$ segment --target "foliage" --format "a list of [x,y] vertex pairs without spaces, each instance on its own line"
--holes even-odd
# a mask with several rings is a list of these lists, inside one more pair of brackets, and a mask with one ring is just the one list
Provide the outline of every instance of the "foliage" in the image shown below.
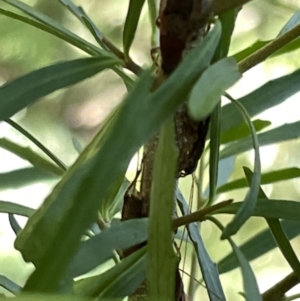
[[[273,120],[260,120],[255,116],[281,103],[299,91],[300,69],[268,82],[241,98],[236,100],[226,92],[247,70],[271,57],[278,58],[299,48],[300,22],[299,11],[295,13],[274,39],[266,42],[260,41],[227,58],[239,5],[248,1],[232,1],[231,10],[210,18],[211,28],[204,38],[197,44],[169,77],[152,92],[153,68],[145,70],[134,62],[130,52],[143,8],[147,3],[151,18],[152,44],[155,39],[155,0],[141,1],[130,0],[123,30],[123,52],[108,39],[83,9],[69,0],[59,0],[87,29],[98,45],[89,42],[42,12],[18,0],[1,0],[7,5],[0,9],[0,14],[9,18],[11,22],[19,21],[56,37],[63,43],[67,43],[91,56],[72,59],[39,68],[3,84],[0,88],[0,119],[15,128],[47,155],[47,160],[35,150],[21,146],[5,138],[0,138],[0,146],[31,163],[33,167],[2,174],[2,187],[17,187],[40,179],[60,179],[38,210],[4,200],[0,201],[0,212],[9,214],[11,226],[16,234],[15,246],[21,253],[25,261],[34,263],[35,269],[22,288],[4,275],[0,276],[0,285],[15,295],[15,300],[119,300],[133,293],[147,276],[151,299],[171,300],[175,279],[171,277],[178,260],[172,248],[172,229],[182,226],[186,226],[210,300],[225,300],[226,296],[219,275],[237,267],[241,268],[245,300],[270,300],[267,294],[260,293],[250,262],[278,246],[296,278],[300,279],[300,264],[290,240],[300,234],[300,203],[291,199],[287,192],[284,200],[266,197],[261,185],[299,178],[300,174],[297,166],[262,172],[259,147],[299,138],[300,120],[270,129]],[[115,107],[93,139],[78,156],[72,166],[68,167],[37,139],[10,118],[20,111],[53,92],[73,85],[108,69],[120,77],[128,91],[122,102]],[[199,121],[211,114],[210,132],[195,182],[198,186],[201,204],[193,214],[189,207],[179,188],[174,191],[174,177],[177,152],[174,143],[173,124],[170,119],[177,109],[187,99],[188,110],[192,118]],[[130,183],[125,174],[132,158],[150,138],[160,131],[160,138],[155,160],[149,218],[121,221],[117,217],[122,208],[123,197]],[[198,223],[205,220],[218,226],[221,241],[227,239],[233,251],[216,264],[212,261]],[[234,157],[249,150],[254,150],[253,171],[244,166],[245,176],[219,184],[218,179],[225,159]],[[246,221],[256,216],[266,220],[268,228],[251,236],[241,245],[236,244],[232,236],[240,231]],[[217,202],[219,196],[225,193],[230,199],[234,189],[248,188],[242,202]],[[144,242],[149,238],[149,244],[120,261],[120,251]],[[113,260],[113,266],[98,275],[88,277],[86,273]],[[183,215],[173,219],[173,194]],[[209,170],[209,195],[206,199],[202,181]],[[29,217],[26,226],[22,230],[14,215]],[[232,220],[224,226],[218,214],[233,215]],[[286,290],[278,288],[276,300],[283,300]],[[226,97],[231,103],[221,106],[220,97]],[[214,1],[216,11],[220,2]],[[164,291],[165,286],[171,288],[169,292]],[[207,154],[210,162],[206,167]]]

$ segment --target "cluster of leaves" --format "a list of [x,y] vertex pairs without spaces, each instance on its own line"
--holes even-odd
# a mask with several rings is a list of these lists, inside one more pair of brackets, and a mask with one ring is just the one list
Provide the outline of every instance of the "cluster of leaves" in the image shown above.
[[[123,52],[116,48],[102,33],[81,7],[78,7],[68,0],[59,1],[88,28],[99,46],[91,44],[52,19],[18,0],[1,0],[23,12],[0,9],[0,13],[10,18],[30,25],[55,36],[92,56],[85,58],[59,63],[39,69],[7,83],[0,88],[0,118],[20,131],[45,152],[51,160],[46,160],[31,150],[23,148],[6,139],[0,139],[0,146],[7,149],[25,159],[44,172],[62,178],[37,211],[27,207],[4,201],[0,201],[0,212],[9,213],[11,225],[17,235],[15,245],[25,260],[34,264],[36,268],[22,289],[4,276],[0,276],[0,285],[17,295],[16,300],[59,300],[58,296],[42,296],[38,294],[67,294],[61,300],[98,300],[121,299],[132,293],[149,273],[149,288],[164,286],[171,280],[168,274],[154,277],[159,270],[159,259],[148,254],[158,254],[157,249],[165,250],[165,267],[168,271],[169,240],[157,235],[157,226],[166,227],[171,238],[171,231],[164,222],[165,215],[171,217],[171,204],[154,209],[148,225],[148,218],[122,222],[105,229],[107,225],[121,208],[123,195],[129,184],[125,175],[130,160],[143,144],[163,127],[161,140],[154,172],[154,197],[166,193],[168,198],[172,197],[171,172],[176,161],[176,153],[168,161],[166,154],[172,153],[172,132],[167,121],[189,94],[188,108],[192,117],[199,120],[211,114],[209,171],[210,175],[209,199],[205,208],[194,214],[189,214],[187,203],[178,189],[176,194],[183,217],[173,221],[173,228],[186,224],[207,287],[210,300],[226,300],[218,275],[241,266],[246,300],[262,300],[249,261],[278,246],[294,273],[300,280],[300,263],[289,241],[300,233],[300,203],[287,200],[269,200],[259,185],[300,177],[300,170],[296,168],[278,170],[265,174],[261,173],[259,147],[297,138],[300,134],[300,121],[269,130],[270,121],[256,119],[251,121],[252,117],[284,101],[299,90],[300,70],[267,83],[244,97],[237,100],[226,94],[231,103],[221,108],[220,97],[246,70],[266,59],[269,55],[281,55],[299,47],[299,13],[295,14],[275,39],[266,43],[257,43],[231,58],[226,58],[237,12],[233,9],[221,15],[205,38],[191,52],[170,77],[155,92],[149,92],[152,81],[151,72],[140,68],[130,58],[130,50],[144,1],[130,1],[123,33]],[[104,125],[92,141],[82,152],[74,164],[68,168],[36,139],[9,118],[38,99],[54,91],[77,83],[107,69],[111,69],[121,77],[128,90],[127,96],[107,119]],[[217,225],[222,234],[222,239],[227,239],[232,247],[232,253],[215,265],[210,259],[195,221],[209,220]],[[254,148],[254,171],[245,168],[245,177],[217,187],[218,172],[223,159],[233,156]],[[237,247],[231,238],[252,215],[266,218],[269,228]],[[249,186],[249,190],[243,202],[214,204],[216,195]],[[149,230],[149,248],[143,248],[121,261],[114,251],[128,248],[147,240]],[[109,260],[113,259],[116,263],[113,267],[100,275],[74,280]],[[233,215],[232,221],[224,228],[214,215],[223,213]],[[21,215],[29,218],[24,230],[19,227],[14,215]],[[152,23],[155,24],[155,1],[148,0],[149,10],[152,14]],[[159,289],[152,289],[152,299],[157,300],[161,297]],[[137,75],[137,80],[132,79],[123,69],[128,69]],[[82,235],[88,230],[89,239],[81,241]],[[101,231],[92,224],[97,220]],[[147,253],[151,264],[151,269],[147,263]],[[170,260],[170,266],[174,264],[174,260]]]

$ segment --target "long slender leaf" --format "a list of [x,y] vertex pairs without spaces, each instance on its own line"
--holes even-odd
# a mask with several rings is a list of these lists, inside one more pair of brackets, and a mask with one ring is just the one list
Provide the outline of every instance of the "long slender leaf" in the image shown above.
[[129,57],[129,51],[133,41],[137,27],[140,16],[145,0],[129,0],[129,5],[125,22],[123,33],[123,45],[125,57]]
[[21,287],[17,284],[8,278],[2,275],[0,275],[0,286],[1,286],[12,293],[16,295],[16,294],[20,293],[21,289]]
[[33,167],[28,167],[30,168],[25,168],[4,173],[0,173],[0,189],[16,188],[28,185],[35,182],[39,182],[45,180],[55,179],[59,179],[60,178],[56,176],[51,173],[43,171],[37,168]]
[[[296,139],[300,137],[300,123],[298,120],[297,122],[283,125],[279,127],[263,133],[257,135],[258,141],[260,146],[268,145],[280,142]],[[244,138],[235,143],[230,144],[223,149],[220,154],[221,159],[242,153],[251,149],[252,147],[251,138]]]
[[[255,276],[248,261],[247,260],[244,255],[234,242],[231,237],[227,238],[238,261],[242,272],[243,278],[243,284],[245,292],[245,297],[247,301],[262,301],[262,297],[259,291],[259,290]],[[225,230],[221,223],[214,218],[211,218],[211,222],[212,221],[218,226],[221,231],[225,232]]]
[[10,117],[34,101],[59,89],[69,86],[94,75],[99,72],[105,69],[110,68],[119,63],[118,60],[109,56],[104,57],[79,59],[71,61],[59,63],[51,66],[45,67],[18,78],[4,85],[0,89],[0,116],[1,120],[6,119]]
[[55,175],[60,176],[63,174],[63,170],[56,165],[44,158],[40,155],[32,150],[30,148],[21,146],[5,138],[0,138],[0,147],[5,149],[13,153],[23,159],[28,161],[34,166],[38,168],[47,172],[50,172]]
[[[261,256],[277,247],[277,245],[269,229],[267,229],[260,232],[251,238],[246,241],[246,242],[239,246],[239,248],[243,253],[247,259],[249,261],[253,260]],[[237,260],[234,254],[230,252],[230,254],[226,256],[221,260],[219,261],[218,265],[218,269],[220,274],[228,272],[234,269],[239,265]],[[287,236],[290,240],[299,235],[300,235],[300,221],[295,221],[284,220],[280,222],[283,229]]]
[[[227,144],[227,143],[235,141],[248,136],[251,135],[249,128],[245,122],[244,122],[228,130],[229,131],[222,132],[220,139],[220,143],[223,144]],[[256,132],[258,132],[264,129],[270,125],[271,125],[271,121],[257,119],[252,122],[255,128]]]
[[[268,218],[275,218],[284,219],[292,221],[300,221],[300,215],[298,214],[300,209],[300,202],[293,201],[287,200],[272,200],[272,206],[270,206],[270,200],[262,199],[258,199],[256,206],[253,212],[252,216],[258,216]],[[223,208],[214,211],[214,214],[226,213],[227,214],[236,214],[240,207],[243,202],[237,202]]]
[[77,277],[88,272],[112,257],[114,250],[125,249],[143,242],[147,240],[148,219],[131,220],[125,221],[104,231],[81,244],[75,256],[72,260],[67,273],[73,277]]
[[[297,178],[298,177],[300,177],[300,169],[295,167],[293,168],[289,168],[272,171],[267,173],[263,173],[261,176],[261,184],[269,184],[274,183],[280,181]],[[247,182],[245,178],[241,178],[225,184],[217,188],[217,193],[223,193],[237,189],[243,188],[247,187]]]
[[[177,259],[173,249],[172,217],[174,210],[174,186],[178,154],[178,150],[175,144],[175,131],[173,121],[168,120],[162,129],[160,133],[158,145],[155,157],[153,173],[153,181],[151,193],[149,220],[148,254],[147,263],[147,276],[149,292],[149,300],[154,301],[162,299],[168,301],[174,300],[175,272],[176,271]],[[165,283],[169,283],[167,288]]]
[[15,214],[27,217],[30,217],[35,211],[34,209],[21,205],[15,203],[3,201],[0,201],[0,212],[2,213],[6,213]]
[[247,220],[251,215],[254,210],[256,203],[259,190],[260,186],[261,176],[261,167],[259,149],[259,145],[255,129],[249,116],[245,109],[240,103],[229,97],[237,106],[237,107],[247,123],[251,131],[253,150],[254,148],[254,172],[251,183],[249,191],[244,200],[243,204],[238,211],[230,223],[226,227],[222,235],[222,239],[227,238],[231,235],[235,234],[239,229]]
[[[79,244],[79,240],[81,235],[94,219],[100,203],[108,194],[111,186],[118,177],[122,166],[127,165],[135,152],[153,135],[157,132],[162,123],[174,113],[176,109],[184,100],[186,95],[208,64],[212,57],[220,35],[220,26],[218,21],[213,29],[202,41],[186,58],[164,84],[153,93],[147,94],[151,81],[150,75],[148,72],[143,76],[127,98],[122,104],[116,114],[113,123],[108,132],[100,149],[93,150],[91,158],[82,166],[71,168],[64,181],[58,185],[47,199],[46,203],[36,215],[27,224],[24,230],[18,238],[17,245],[27,252],[33,252],[40,253],[41,263],[30,277],[25,286],[25,291],[39,291],[48,292],[56,290],[59,280]],[[45,221],[48,217],[52,226],[54,216],[47,216],[48,210],[55,215],[59,212],[60,218],[56,224],[56,229],[51,228]],[[130,132],[130,139],[127,138]]]
[[[196,223],[190,223],[187,227],[188,234],[194,246],[199,265],[201,269],[202,273],[208,292],[211,301],[217,301],[226,300],[219,277],[219,273],[216,265],[211,259],[207,252],[201,236],[199,232],[199,228]],[[176,194],[177,201],[180,209],[183,215],[189,214],[189,208],[187,203],[179,189],[177,189]]]
[[[299,80],[300,82],[300,69],[290,74],[268,82],[259,88],[247,95],[237,100],[245,107],[245,108],[250,116],[250,118],[268,109],[281,103],[294,94],[300,91]],[[238,113],[234,107],[234,105],[230,103],[230,104],[224,106],[222,110],[222,131],[226,131],[240,124],[244,121],[242,117]]]
[[144,281],[146,274],[146,248],[144,248],[135,252],[123,260],[115,266],[104,273],[99,275],[83,279],[76,282],[74,286],[74,290],[76,294],[81,296],[96,297],[98,296],[106,298],[123,298],[133,293],[138,286]]

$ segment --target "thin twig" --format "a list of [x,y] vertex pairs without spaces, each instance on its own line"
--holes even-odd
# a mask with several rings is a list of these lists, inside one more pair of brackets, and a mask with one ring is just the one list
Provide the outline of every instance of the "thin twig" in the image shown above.
[[288,291],[298,284],[299,284],[300,280],[293,271],[292,273],[287,276],[282,280],[265,292],[262,295],[264,301],[282,301],[286,292]]
[[217,210],[226,206],[230,205],[233,201],[231,198],[230,200],[224,201],[209,207],[207,207],[203,209],[181,217],[177,218],[173,220],[173,228],[175,229],[181,226],[191,224],[189,223],[203,221],[205,218],[205,216]]
[[260,63],[283,47],[295,39],[300,36],[300,24],[287,32],[274,40],[248,57],[241,61],[238,65],[240,72],[242,73],[250,69]]

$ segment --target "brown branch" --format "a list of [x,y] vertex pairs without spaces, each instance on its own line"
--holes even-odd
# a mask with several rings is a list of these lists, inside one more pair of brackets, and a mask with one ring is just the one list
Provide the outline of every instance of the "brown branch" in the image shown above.
[[175,229],[181,226],[190,224],[190,223],[202,221],[204,220],[206,215],[210,214],[217,210],[226,206],[230,205],[233,201],[231,198],[230,200],[224,201],[209,207],[203,209],[181,217],[177,218],[173,220],[173,228]]
[[281,301],[284,297],[285,293],[291,289],[298,284],[299,284],[300,280],[296,275],[294,272],[287,276],[282,280],[265,292],[262,295],[264,301]]
[[213,9],[214,15],[219,15],[230,10],[241,6],[252,0],[214,0],[213,5]]
[[245,59],[241,61],[238,65],[240,72],[242,73],[250,69],[256,65],[262,62],[271,55],[273,54],[286,45],[295,39],[300,36],[300,24],[299,24],[289,31],[277,38]]

